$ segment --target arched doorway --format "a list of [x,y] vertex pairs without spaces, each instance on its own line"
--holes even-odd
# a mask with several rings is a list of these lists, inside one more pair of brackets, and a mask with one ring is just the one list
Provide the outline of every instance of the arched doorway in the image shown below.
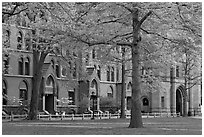
[[96,80],[94,79],[91,83],[90,88],[90,92],[91,90],[90,95],[93,94],[97,95],[97,93],[98,89],[97,91],[98,86]]
[[96,95],[97,97],[96,101],[95,99],[94,101],[94,107],[93,105],[93,99],[92,101],[90,97],[90,109],[93,110],[93,106],[95,111],[96,110],[97,110],[99,106],[97,105],[99,105],[98,102],[99,104],[98,99],[98,85],[96,80],[94,79],[93,79],[90,86],[90,90],[89,94],[91,98],[91,95]]
[[28,101],[27,103],[28,97],[28,90],[26,81],[22,81],[19,86],[19,98],[20,102],[18,103],[22,104],[27,105]]
[[49,112],[50,113],[54,113],[54,89],[55,91],[54,84],[55,86],[54,81],[54,80],[52,76],[49,76],[46,81],[46,85],[45,90],[46,88],[45,95],[45,110]]
[[107,97],[109,98],[113,98],[113,87],[111,86],[109,86],[107,92]]
[[149,101],[147,97],[143,97],[142,100],[142,110],[140,110],[144,113],[149,112]]
[[3,100],[2,104],[5,105],[7,105],[7,99],[8,101],[7,94],[7,85],[5,81],[3,79],[2,88],[2,102]]
[[183,113],[183,99],[182,92],[181,88],[178,88],[176,91],[176,113],[180,113],[181,116]]

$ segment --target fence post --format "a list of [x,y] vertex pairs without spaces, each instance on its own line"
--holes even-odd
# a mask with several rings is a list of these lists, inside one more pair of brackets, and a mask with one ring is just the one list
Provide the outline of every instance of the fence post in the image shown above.
[[63,120],[63,116],[61,112],[61,120]]
[[74,120],[74,114],[72,114],[72,120]]
[[13,112],[11,110],[11,115],[10,118],[12,122],[13,120]]
[[109,113],[109,119],[111,119],[111,113]]
[[82,114],[82,120],[84,120],[84,114]]
[[51,114],[49,114],[49,120],[51,120]]

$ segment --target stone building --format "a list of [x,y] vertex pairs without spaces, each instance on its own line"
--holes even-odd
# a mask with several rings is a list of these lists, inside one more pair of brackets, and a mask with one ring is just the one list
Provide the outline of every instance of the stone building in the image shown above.
[[[120,104],[121,96],[121,87],[122,77],[121,64],[119,63],[109,61],[105,63],[100,62],[97,56],[97,49],[94,47],[90,47],[87,51],[83,52],[81,58],[75,59],[74,68],[70,68],[70,63],[62,59],[60,55],[59,56],[51,54],[47,56],[43,66],[43,75],[39,100],[40,100],[39,109],[41,111],[47,111],[50,113],[54,113],[58,111],[65,111],[69,113],[71,109],[76,111],[84,97],[88,99],[87,105],[89,110],[91,106],[91,101],[90,97],[93,92],[97,97],[97,109],[100,110],[100,101],[101,97],[113,98],[115,100]],[[32,36],[35,32],[23,24],[14,25],[10,25],[3,23],[3,46],[9,48],[5,52],[2,63],[3,68],[2,87],[3,97],[2,102],[3,108],[10,108],[18,106],[23,102],[29,104],[31,97],[33,70],[33,63],[32,44],[31,40]],[[155,91],[143,90],[141,96],[142,112],[169,112],[173,113],[177,112],[182,115],[184,110],[183,103],[183,99],[185,92],[183,83],[183,79],[180,72],[179,67],[166,70],[161,74],[162,80],[160,84],[163,87]],[[201,85],[197,84],[187,92],[187,112],[196,113],[200,112],[201,102]],[[125,99],[126,105],[126,110],[130,110],[131,106],[131,96],[132,82],[131,77],[126,77],[126,95]],[[80,70],[80,67],[85,70],[86,76],[85,78],[81,79],[79,74]],[[145,70],[141,68],[141,77],[145,75]],[[61,52],[69,53],[65,49],[61,49]]]

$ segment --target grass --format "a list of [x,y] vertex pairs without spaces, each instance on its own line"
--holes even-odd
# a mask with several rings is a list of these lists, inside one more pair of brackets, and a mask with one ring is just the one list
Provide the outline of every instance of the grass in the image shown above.
[[176,118],[143,118],[144,128],[128,128],[129,123],[129,119],[120,119],[86,120],[76,120],[70,121],[72,120],[54,121],[44,121],[40,120],[36,121],[29,121],[23,120],[25,121],[7,122],[2,122],[2,134],[5,135],[202,135],[202,120],[200,119],[178,117]]

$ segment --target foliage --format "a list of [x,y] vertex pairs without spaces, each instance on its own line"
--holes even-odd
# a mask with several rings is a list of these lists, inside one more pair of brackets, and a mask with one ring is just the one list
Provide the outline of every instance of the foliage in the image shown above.
[[88,97],[84,97],[80,102],[79,100],[78,107],[78,113],[83,113],[87,111],[88,109],[89,98]]
[[104,111],[102,112],[109,111],[111,113],[115,113],[119,108],[120,106],[116,101],[114,98],[106,97],[100,97],[100,110]]
[[[201,48],[201,28],[202,24],[201,20],[202,16],[202,3],[177,3],[171,2],[159,3],[155,2],[123,3],[90,3],[92,2],[84,3],[55,3],[46,2],[42,3],[24,3],[26,7],[16,12],[14,10],[21,6],[13,6],[9,12],[15,15],[15,13],[20,13],[24,11],[30,21],[30,27],[35,30],[39,30],[38,35],[36,35],[36,39],[46,39],[47,41],[37,43],[33,50],[34,56],[35,58],[35,51],[42,63],[48,53],[55,53],[55,47],[61,44],[66,47],[69,42],[74,42],[79,44],[78,48],[83,50],[84,45],[88,46],[92,46],[96,45],[101,46],[111,45],[112,47],[125,46],[135,52],[135,48],[139,50],[137,58],[130,58],[132,65],[138,68],[141,64],[148,68],[153,68],[157,67],[155,70],[159,67],[166,69],[175,64],[178,60],[179,55],[183,53],[183,49],[188,48],[194,55],[198,53]],[[133,81],[133,92],[134,93],[140,90],[140,79],[138,75]],[[140,70],[133,68],[133,75]],[[197,57],[201,59],[201,54]],[[133,19],[137,16],[136,20]],[[9,4],[3,7],[9,6]],[[134,85],[136,82],[137,86]],[[139,60],[139,62],[134,62]]]

